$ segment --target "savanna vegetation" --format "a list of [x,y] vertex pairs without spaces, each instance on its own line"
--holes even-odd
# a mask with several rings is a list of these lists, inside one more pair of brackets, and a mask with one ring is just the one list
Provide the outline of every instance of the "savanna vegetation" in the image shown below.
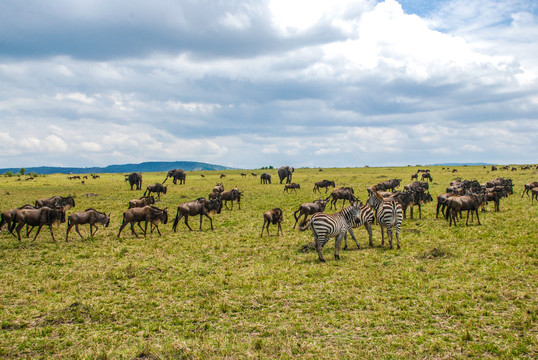
[[[481,215],[481,225],[465,226],[464,221],[450,228],[444,219],[435,219],[435,201],[422,207],[422,219],[404,219],[399,250],[380,247],[380,227],[374,226],[374,248],[369,248],[367,234],[363,227],[355,230],[361,249],[348,241],[351,250],[341,251],[339,262],[333,258],[334,239],[323,248],[327,263],[320,263],[315,250],[309,245],[313,234],[293,229],[293,213],[301,204],[320,198],[311,191],[316,180],[334,180],[337,186],[352,186],[358,199],[366,201],[366,187],[391,178],[402,178],[401,190],[417,167],[386,168],[296,169],[292,181],[301,185],[298,191],[285,194],[274,169],[268,170],[273,176],[273,184],[261,185],[259,177],[241,176],[241,170],[218,172],[188,172],[185,186],[167,183],[168,190],[155,204],[160,208],[169,207],[169,223],[160,227],[163,236],[134,237],[127,228],[116,238],[128,201],[141,196],[147,186],[163,181],[167,173],[144,173],[142,191],[131,191],[122,174],[101,174],[98,179],[68,180],[66,175],[39,176],[30,181],[19,181],[14,177],[0,177],[1,210],[15,208],[52,195],[74,196],[77,205],[67,213],[91,208],[112,214],[109,228],[100,227],[94,237],[82,239],[73,230],[65,243],[66,223],[55,227],[56,243],[45,228],[34,242],[24,236],[21,243],[6,231],[0,232],[0,359],[43,358],[84,359],[173,359],[250,358],[369,359],[392,358],[452,359],[473,358],[535,359],[538,355],[538,205],[528,197],[521,198],[524,184],[538,180],[537,170],[491,172],[481,167],[457,167],[457,172],[429,166],[433,179],[429,189],[434,199],[455,179],[476,179],[482,183],[500,176],[513,179],[515,195],[502,199],[498,214],[491,203]],[[216,182],[223,182],[226,190],[236,186],[244,192],[240,206],[214,216],[214,231],[210,230],[208,218],[203,221],[203,231],[198,231],[199,217],[189,218],[192,232],[181,221],[176,232],[171,230],[177,204],[208,195]],[[279,207],[284,211],[283,235],[276,236],[276,226],[269,226],[270,236],[260,237],[264,211]],[[88,225],[80,227],[82,235],[89,235]]]

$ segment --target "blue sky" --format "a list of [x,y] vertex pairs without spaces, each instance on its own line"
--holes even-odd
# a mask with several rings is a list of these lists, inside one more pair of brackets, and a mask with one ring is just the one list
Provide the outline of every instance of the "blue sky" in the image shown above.
[[3,1],[0,6],[0,167],[61,166],[99,166],[147,161],[193,160],[241,168],[284,165],[322,167],[380,166],[452,162],[537,163],[538,147],[538,5],[532,0],[515,1],[343,0],[328,1],[284,0],[258,1],[83,1]]

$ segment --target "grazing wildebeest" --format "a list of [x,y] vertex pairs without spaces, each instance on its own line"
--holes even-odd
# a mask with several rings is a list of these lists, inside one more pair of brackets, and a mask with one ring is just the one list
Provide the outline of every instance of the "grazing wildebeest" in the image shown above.
[[38,226],[38,229],[34,238],[32,241],[36,239],[41,230],[42,226],[47,225],[51,233],[53,241],[55,241],[52,226],[55,223],[65,223],[65,210],[61,209],[53,209],[45,206],[38,209],[22,209],[17,211],[15,215],[15,221],[12,225],[11,232],[17,223],[16,229],[18,240],[21,241],[20,231],[25,224],[33,227]]
[[185,184],[186,174],[186,172],[182,169],[172,169],[174,170],[169,170],[165,179],[162,183],[163,184],[169,179],[167,178],[172,178],[174,184],[177,184],[177,180],[179,180],[181,184]]
[[227,174],[221,174],[220,177],[221,179],[227,176],[225,175]]
[[129,181],[130,187],[132,191],[133,189],[133,185],[137,186],[136,187],[136,190],[141,190],[142,182],[142,174],[138,172],[135,172],[124,176],[126,177],[125,178],[125,181]]
[[243,177],[246,177],[248,175],[245,173],[241,173],[242,178]]
[[262,173],[260,177],[261,184],[271,184],[271,175],[267,173]]
[[479,207],[486,201],[485,195],[479,194],[475,194],[472,193],[461,196],[453,196],[447,199],[446,204],[447,206],[445,218],[450,221],[448,226],[452,226],[452,220],[456,226],[456,217],[457,213],[467,210],[466,227],[468,224],[468,220],[470,212],[476,212],[478,223],[480,226],[480,222],[478,212]]
[[[141,208],[133,208],[126,210],[123,214],[123,220],[118,233],[117,237],[119,238],[122,231],[124,227],[128,224],[130,224],[131,230],[132,232],[137,238],[138,236],[134,229],[134,223],[137,223],[144,233],[145,237],[147,233],[147,227],[148,223],[155,225],[158,219],[164,223],[168,222],[167,221],[167,208],[161,209],[148,205]],[[140,224],[143,220],[145,222],[145,226],[142,230]],[[157,230],[159,231],[159,235],[161,235],[159,230],[157,225]]]
[[[14,224],[16,220],[16,216],[15,216],[17,211],[23,209],[35,209],[35,207],[29,204],[27,204],[23,206],[15,209],[12,209],[4,211],[0,214],[0,230],[3,228],[4,224],[7,224],[7,228],[10,233],[13,234],[13,232]],[[27,230],[27,234],[28,236],[28,232]]]
[[524,185],[524,189],[521,197],[525,196],[523,195],[526,194],[529,198],[529,193],[533,188],[538,187],[538,182],[531,182],[533,183],[526,184]]
[[188,217],[191,216],[200,215],[200,230],[202,230],[202,223],[203,215],[210,219],[211,229],[213,230],[212,218],[208,215],[216,213],[220,214],[222,206],[222,202],[219,200],[211,200],[203,198],[198,199],[193,201],[183,203],[178,206],[176,216],[174,220],[173,227],[174,232],[176,232],[179,221],[183,216],[185,219],[185,223],[191,232],[192,230],[188,223]]
[[250,174],[254,177],[257,177],[258,176],[257,173],[252,173]]
[[143,207],[149,205],[155,204],[155,200],[154,196],[144,196],[138,199],[134,199],[129,201],[129,209],[139,207]]
[[157,198],[160,198],[160,195],[161,193],[166,194],[167,190],[167,186],[163,186],[162,184],[158,183],[157,183],[154,185],[147,186],[147,188],[143,195],[144,197],[146,196],[150,196],[152,192],[153,193],[157,193]]
[[[76,231],[82,239],[83,237],[79,231],[79,225],[88,224],[90,225],[90,237],[93,237],[98,230],[97,224],[101,224],[105,227],[108,227],[110,222],[110,214],[106,216],[106,213],[100,212],[92,208],[91,208],[81,212],[73,213],[69,215],[67,220],[66,243],[68,240],[68,236],[71,229],[74,225]],[[95,231],[93,231],[93,227],[95,227]]]
[[333,181],[326,180],[323,180],[316,182],[314,186],[313,191],[314,192],[318,191],[318,193],[321,193],[320,188],[325,188],[325,193],[327,193],[329,187],[331,187],[335,188],[335,182]]
[[328,200],[332,197],[330,204],[330,209],[338,207],[336,205],[336,204],[338,200],[343,199],[343,204],[342,206],[343,208],[347,199],[351,204],[359,200],[354,196],[354,192],[353,188],[349,187],[342,187],[333,190],[330,195],[326,200]]
[[267,236],[270,236],[269,231],[269,226],[272,222],[273,225],[278,225],[277,230],[277,237],[281,232],[283,236],[283,233],[281,225],[281,224],[283,220],[283,211],[279,208],[274,208],[274,209],[267,211],[263,214],[264,222],[262,226],[262,230],[260,236],[261,238],[263,235],[264,228],[266,228],[267,232]]
[[422,173],[421,181],[422,180],[427,179],[428,181],[433,182],[433,180],[430,173],[429,172],[427,173]]
[[53,196],[55,197],[40,199],[36,200],[35,204],[35,208],[40,208],[46,206],[52,208],[62,209],[67,210],[75,206],[75,202],[72,196],[63,197],[59,196]]
[[388,191],[386,190],[394,191],[396,187],[400,185],[402,179],[391,179],[386,181],[378,183],[370,188],[372,191]]
[[293,228],[294,230],[299,219],[304,215],[303,222],[306,222],[307,217],[317,212],[323,212],[325,209],[328,200],[315,200],[314,202],[308,203],[304,203],[300,205],[298,210],[294,212],[295,223]]
[[295,191],[297,193],[296,189],[300,189],[300,184],[292,183],[288,184],[285,184],[285,186],[283,192],[287,192],[285,193],[291,192],[291,190]]
[[217,183],[215,187],[213,188],[212,192],[216,192],[221,193],[224,191],[224,187],[222,183]]
[[416,174],[411,175],[411,180],[415,179],[418,180],[418,173],[414,173]]
[[231,200],[231,207],[233,210],[233,201],[237,201],[240,210],[240,202],[243,192],[238,189],[239,188],[235,188],[229,191],[225,191],[220,194],[220,200],[224,202],[224,206],[228,209],[227,202]]
[[278,169],[278,175],[280,180],[280,184],[282,184],[282,182],[285,178],[286,180],[286,184],[287,184],[291,183],[292,179],[292,175],[294,171],[294,168],[289,166],[283,166]]
[[538,200],[538,187],[535,187],[531,189],[531,195],[532,195],[531,199],[531,203],[532,205],[535,198]]

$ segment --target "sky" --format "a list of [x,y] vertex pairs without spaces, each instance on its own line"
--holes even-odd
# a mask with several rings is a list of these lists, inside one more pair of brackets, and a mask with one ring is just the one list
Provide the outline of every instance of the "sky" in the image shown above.
[[534,0],[330,0],[156,0],[150,1],[85,0],[1,0],[0,13],[0,167],[65,166],[87,167],[150,161],[197,161],[251,170],[265,166],[324,167],[395,166],[457,162],[481,162],[499,164],[538,163],[538,3]]

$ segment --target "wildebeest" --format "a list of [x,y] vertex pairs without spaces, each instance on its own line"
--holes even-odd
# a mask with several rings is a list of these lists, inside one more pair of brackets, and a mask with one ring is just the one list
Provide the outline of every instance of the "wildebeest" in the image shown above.
[[280,184],[282,184],[282,182],[285,178],[286,180],[286,184],[287,184],[291,183],[292,179],[293,171],[294,173],[294,168],[289,166],[283,166],[278,169],[278,175],[280,180]]
[[[90,225],[90,237],[93,237],[98,230],[97,224],[101,224],[105,227],[108,227],[110,222],[110,214],[106,216],[106,213],[100,212],[92,208],[91,208],[81,212],[73,213],[69,215],[67,220],[66,243],[68,240],[69,232],[74,225],[75,229],[81,238],[84,238],[79,231],[79,225],[88,224]],[[93,227],[95,227],[95,231],[93,231]]]
[[217,183],[215,187],[213,188],[212,192],[216,192],[221,193],[224,191],[224,187],[222,183]]
[[137,186],[136,187],[136,190],[141,190],[142,184],[142,174],[138,172],[135,172],[124,176],[126,177],[125,178],[125,181],[129,181],[130,187],[132,191],[133,189],[133,185]]
[[238,189],[239,188],[235,188],[229,191],[223,191],[220,195],[220,200],[224,202],[224,206],[228,209],[227,202],[231,200],[231,207],[233,210],[233,201],[237,201],[240,210],[240,203],[243,192]]
[[430,173],[429,172],[427,173],[422,173],[421,181],[422,180],[427,179],[428,181],[433,182],[433,180]]
[[174,184],[177,184],[177,180],[179,180],[181,184],[185,184],[186,174],[186,172],[182,169],[172,169],[174,170],[169,170],[165,179],[162,183],[163,184],[169,179],[167,178],[172,178]]
[[271,184],[271,175],[267,173],[263,173],[262,175],[261,173],[260,180],[261,184]]
[[394,191],[396,187],[400,185],[402,179],[392,179],[385,181],[377,184],[371,187],[370,190],[375,191],[388,191],[386,190]]
[[458,196],[453,196],[447,199],[446,203],[447,207],[445,217],[448,220],[450,220],[449,225],[450,227],[452,224],[452,220],[456,226],[456,215],[460,212],[467,210],[466,227],[468,224],[468,220],[470,212],[476,212],[478,223],[480,226],[480,222],[478,212],[479,207],[486,201],[485,195],[479,194],[475,194],[471,193],[466,195]]
[[450,193],[443,193],[437,196],[437,201],[436,218],[438,218],[439,209],[440,210],[441,210],[443,217],[445,217],[445,212],[447,201],[449,197],[454,196],[454,194]]
[[191,216],[200,215],[200,230],[202,230],[202,222],[203,216],[206,216],[210,221],[212,231],[213,227],[212,218],[208,215],[215,213],[220,214],[222,206],[222,202],[219,200],[211,200],[203,198],[198,199],[193,201],[183,203],[178,206],[176,216],[174,220],[173,227],[174,232],[176,232],[179,221],[183,216],[185,219],[185,223],[191,232],[192,230],[188,223],[188,217]]
[[525,196],[523,195],[526,194],[529,198],[529,193],[533,188],[538,187],[538,182],[531,182],[533,183],[526,184],[524,185],[524,189],[521,197]]
[[45,206],[38,209],[22,209],[17,211],[15,215],[15,221],[12,225],[11,232],[12,232],[16,222],[17,225],[16,229],[18,240],[21,241],[20,231],[25,224],[33,227],[38,226],[38,229],[34,238],[32,241],[36,239],[41,230],[42,226],[47,225],[49,228],[53,241],[55,241],[52,226],[55,223],[65,223],[65,210],[61,209],[53,209]]
[[254,177],[257,177],[258,176],[257,173],[252,173],[250,174]]
[[144,197],[146,196],[150,196],[152,192],[153,193],[156,193],[158,198],[160,198],[160,195],[161,193],[166,194],[167,190],[167,186],[163,186],[162,184],[158,183],[157,183],[154,185],[147,186],[147,188],[143,195]]
[[291,190],[295,191],[297,193],[296,189],[300,189],[300,184],[292,183],[288,184],[285,184],[285,186],[283,192],[287,192],[285,193],[291,192]]
[[411,175],[411,180],[416,179],[418,180],[418,173],[414,173],[416,174]]
[[40,208],[46,206],[52,208],[62,209],[67,210],[75,206],[75,202],[73,197],[71,196],[64,197],[60,196],[53,196],[55,197],[40,199],[36,200],[35,205],[36,208]]
[[326,200],[328,200],[332,198],[330,202],[330,209],[338,207],[336,205],[337,201],[341,199],[343,200],[342,207],[343,208],[345,204],[345,201],[348,200],[351,204],[359,200],[354,196],[354,192],[353,188],[349,187],[339,187],[341,188],[334,189]]
[[23,206],[15,209],[11,209],[4,211],[0,214],[0,230],[3,228],[4,224],[7,224],[7,228],[10,233],[13,234],[14,223],[16,222],[16,216],[15,216],[17,211],[23,209],[35,209],[35,207],[29,204],[27,204]]
[[144,196],[138,199],[134,199],[129,201],[129,209],[133,208],[142,207],[149,205],[155,204],[155,200],[154,196]]
[[531,189],[531,195],[532,195],[531,199],[531,203],[532,205],[535,198],[538,200],[538,187],[535,187]]
[[318,191],[318,193],[321,193],[320,188],[325,188],[325,193],[327,193],[329,187],[335,187],[335,182],[333,181],[326,180],[322,180],[317,182],[316,182],[314,186],[313,191],[314,192]]
[[283,211],[279,208],[275,208],[273,209],[265,212],[263,216],[264,220],[260,237],[264,236],[262,235],[265,227],[267,231],[267,235],[270,236],[269,231],[269,226],[272,222],[273,225],[278,225],[277,230],[277,237],[281,232],[283,236],[283,233],[281,225],[281,224],[283,220]]
[[294,212],[295,223],[293,228],[294,230],[299,219],[304,215],[303,222],[306,222],[307,217],[317,212],[323,212],[325,209],[328,200],[315,200],[314,202],[304,203],[299,206],[298,210]]
[[[148,223],[156,226],[160,236],[161,235],[157,225],[157,221],[161,221],[166,224],[168,218],[167,209],[168,208],[160,209],[153,206],[148,205],[141,208],[133,208],[126,210],[123,214],[123,220],[118,233],[117,237],[119,238],[122,231],[124,227],[128,224],[130,224],[131,230],[132,232],[137,238],[138,236],[134,229],[134,224],[137,223],[144,233],[145,237],[147,233],[147,227]],[[145,226],[142,230],[140,224],[143,220],[145,222]]]

